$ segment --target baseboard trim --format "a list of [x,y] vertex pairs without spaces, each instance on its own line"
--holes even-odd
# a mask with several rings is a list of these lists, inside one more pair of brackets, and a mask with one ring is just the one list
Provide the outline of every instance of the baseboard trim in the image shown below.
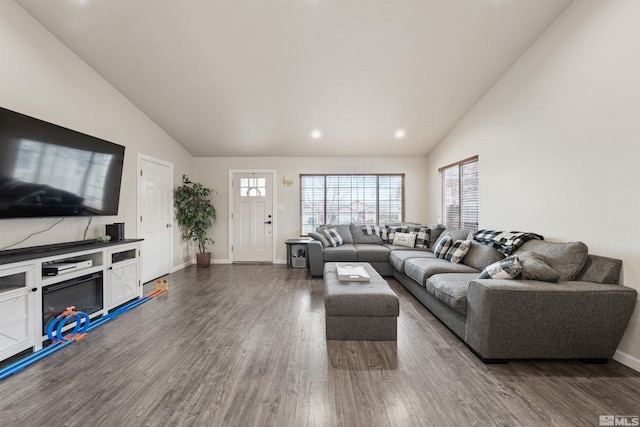
[[287,263],[286,259],[277,259],[272,263],[275,264],[287,264]]
[[187,267],[188,266],[193,264],[193,262],[188,262],[186,263],[185,263],[175,266],[171,269],[171,273],[173,273],[183,269]]
[[637,358],[618,350],[614,353],[613,359],[639,372],[640,372],[640,359]]
[[[175,266],[171,269],[171,273],[176,272],[189,266],[195,264],[195,261],[191,260],[193,261],[188,262]],[[226,259],[212,259],[210,264],[231,264],[230,260]]]

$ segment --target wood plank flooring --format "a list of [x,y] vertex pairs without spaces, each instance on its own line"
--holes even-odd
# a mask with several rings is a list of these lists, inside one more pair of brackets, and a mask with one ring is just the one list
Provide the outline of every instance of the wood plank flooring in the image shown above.
[[640,415],[640,374],[612,360],[608,365],[591,365],[570,361],[520,361],[502,365],[484,365],[445,327],[394,280],[388,281],[401,299],[397,342],[325,341],[322,279],[309,279],[305,270],[289,269],[281,265],[215,265],[208,269],[189,267],[168,277],[171,291],[124,314],[91,332],[84,340],[71,345],[0,383],[0,426],[462,426],[598,426],[600,415]]

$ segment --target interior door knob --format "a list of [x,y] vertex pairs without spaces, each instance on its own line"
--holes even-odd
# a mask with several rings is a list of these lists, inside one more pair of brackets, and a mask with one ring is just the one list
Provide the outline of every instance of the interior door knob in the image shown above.
[[166,224],[166,228],[170,228],[173,226],[170,224]]
[[272,224],[272,221],[265,221],[267,222],[263,222],[266,224]]

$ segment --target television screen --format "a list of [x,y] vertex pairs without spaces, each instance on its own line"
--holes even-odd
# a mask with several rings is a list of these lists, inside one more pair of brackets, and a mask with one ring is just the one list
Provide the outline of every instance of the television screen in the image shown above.
[[94,137],[21,114],[0,107],[0,218],[117,215],[124,158],[125,147]]

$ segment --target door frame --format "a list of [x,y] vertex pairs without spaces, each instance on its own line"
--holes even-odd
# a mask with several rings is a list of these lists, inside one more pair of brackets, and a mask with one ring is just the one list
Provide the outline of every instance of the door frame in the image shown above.
[[276,264],[277,220],[277,170],[273,169],[230,169],[228,183],[229,187],[229,210],[228,214],[229,228],[228,246],[229,262],[233,264],[233,255],[232,246],[234,241],[233,238],[234,220],[232,216],[234,204],[234,198],[233,175],[237,173],[242,174],[258,173],[261,174],[272,174],[272,215],[273,219],[272,234],[272,263]]
[[[141,223],[140,218],[142,210],[141,200],[142,184],[141,174],[139,172],[142,168],[141,162],[144,160],[160,164],[169,168],[171,187],[173,188],[174,184],[173,179],[174,176],[173,163],[143,154],[137,153],[136,186],[136,235],[138,238],[142,238]],[[174,229],[176,229],[176,223],[174,215],[172,215],[172,225],[170,234],[169,253],[169,258],[170,262],[169,267],[169,272],[174,273],[174,261],[173,257],[174,253]],[[173,190],[171,192],[169,200],[171,210],[173,213],[174,197]],[[140,264],[140,275],[142,272],[142,261]]]

